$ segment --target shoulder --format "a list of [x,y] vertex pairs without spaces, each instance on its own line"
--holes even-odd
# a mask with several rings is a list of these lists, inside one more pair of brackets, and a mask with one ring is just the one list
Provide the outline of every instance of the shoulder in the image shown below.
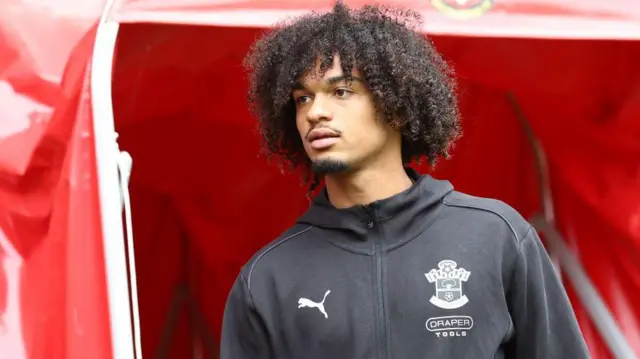
[[242,267],[241,274],[245,279],[250,290],[252,279],[256,271],[267,262],[272,262],[272,257],[281,257],[278,252],[286,251],[286,249],[292,241],[303,238],[305,234],[313,228],[309,225],[297,224],[288,229],[275,239],[255,253],[249,261]]
[[476,225],[485,226],[495,226],[500,227],[512,236],[518,246],[532,228],[529,222],[516,210],[504,202],[496,199],[478,197],[455,191],[453,191],[443,199],[443,203],[452,216],[459,220]]

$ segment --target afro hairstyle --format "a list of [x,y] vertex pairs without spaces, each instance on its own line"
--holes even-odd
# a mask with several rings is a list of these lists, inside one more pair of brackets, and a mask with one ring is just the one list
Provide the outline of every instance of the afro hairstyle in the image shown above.
[[276,157],[281,165],[287,165],[291,169],[309,170],[311,165],[296,126],[296,109],[291,90],[301,76],[313,69],[320,63],[320,76],[330,68],[335,54],[340,57],[343,72],[348,76],[354,68],[360,70],[378,108],[380,119],[402,132],[402,159],[404,163],[427,160],[433,166],[440,157],[448,158],[453,144],[461,134],[454,73],[428,39],[418,30],[422,20],[416,11],[372,5],[353,10],[339,1],[329,13],[311,13],[288,22],[283,22],[265,34],[253,45],[244,61],[245,68],[249,73],[249,106],[257,120],[262,142],[262,149],[268,158]]

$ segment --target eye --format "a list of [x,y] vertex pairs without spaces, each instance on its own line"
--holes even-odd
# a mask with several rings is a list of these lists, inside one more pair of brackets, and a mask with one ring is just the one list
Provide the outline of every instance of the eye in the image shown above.
[[309,96],[304,95],[297,97],[295,100],[296,103],[300,105],[308,103],[311,101],[311,97]]
[[339,88],[334,91],[334,95],[339,98],[346,98],[350,96],[353,92],[350,90],[346,88]]

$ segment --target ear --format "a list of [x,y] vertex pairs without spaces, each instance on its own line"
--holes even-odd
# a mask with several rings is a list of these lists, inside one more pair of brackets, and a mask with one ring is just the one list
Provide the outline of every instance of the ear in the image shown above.
[[400,116],[396,114],[394,114],[390,116],[390,118],[388,122],[391,128],[395,130],[399,131],[405,126],[407,122],[405,118]]
[[380,123],[390,127],[392,129],[396,130],[400,130],[404,124],[404,122],[400,120],[400,117],[392,113],[387,112],[378,104],[376,104],[376,120]]

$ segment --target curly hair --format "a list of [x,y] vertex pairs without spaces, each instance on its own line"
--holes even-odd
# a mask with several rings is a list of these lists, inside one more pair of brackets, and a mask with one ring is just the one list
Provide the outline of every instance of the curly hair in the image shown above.
[[429,41],[417,29],[421,20],[419,14],[411,10],[377,6],[367,6],[360,9],[351,9],[339,1],[330,13],[311,13],[288,23],[281,23],[256,42],[245,59],[244,65],[250,74],[249,105],[259,124],[263,150],[268,158],[276,157],[293,169],[299,168],[308,169],[311,164],[305,152],[295,121],[296,111],[291,92],[296,81],[320,63],[320,75],[331,67],[335,53],[340,57],[343,73],[349,76],[354,68],[360,70],[373,96],[382,120],[398,129],[402,136],[402,159],[405,164],[415,160],[422,161],[425,157],[433,166],[439,157],[448,158],[451,147],[461,133],[454,73]]

